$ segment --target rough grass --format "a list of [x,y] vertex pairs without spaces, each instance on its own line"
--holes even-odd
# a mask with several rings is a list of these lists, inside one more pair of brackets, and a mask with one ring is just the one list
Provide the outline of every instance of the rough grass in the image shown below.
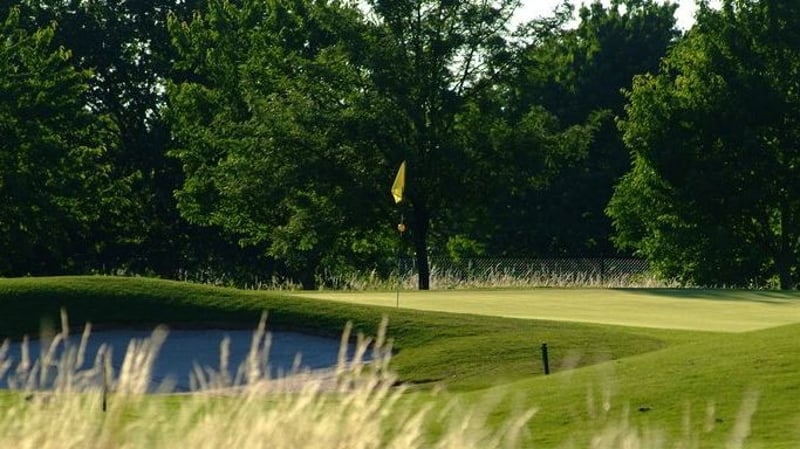
[[[533,266],[520,270],[512,266],[504,266],[504,260],[490,261],[473,260],[482,268],[477,268],[467,273],[434,264],[430,267],[430,285],[432,289],[523,288],[550,287],[569,288],[573,287],[588,288],[656,288],[681,287],[679,283],[658,278],[651,273],[621,274],[607,276],[586,272],[557,272]],[[340,275],[328,273],[318,279],[318,285],[324,285],[335,290],[360,291],[393,290],[398,284],[398,278],[394,275],[388,278],[380,276],[373,271]],[[400,277],[399,284],[406,290],[414,290],[418,284],[418,276],[412,272],[408,272]],[[253,288],[267,288],[298,289],[297,285],[273,282],[269,284],[249,284]]]
[[[724,332],[743,332],[800,322],[800,292],[691,289],[649,289],[540,288],[532,289],[417,291],[403,291],[400,295],[400,307],[406,309],[499,316],[513,318],[600,323],[627,326]],[[398,299],[395,292],[297,292],[298,296],[355,304],[395,307]]]

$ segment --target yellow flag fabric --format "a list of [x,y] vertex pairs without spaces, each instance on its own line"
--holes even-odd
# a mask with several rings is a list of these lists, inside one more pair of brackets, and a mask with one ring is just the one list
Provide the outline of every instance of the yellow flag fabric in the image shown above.
[[400,203],[403,199],[403,195],[405,184],[405,173],[406,163],[407,162],[403,161],[400,166],[393,184],[391,188],[391,192],[393,196],[396,203]]

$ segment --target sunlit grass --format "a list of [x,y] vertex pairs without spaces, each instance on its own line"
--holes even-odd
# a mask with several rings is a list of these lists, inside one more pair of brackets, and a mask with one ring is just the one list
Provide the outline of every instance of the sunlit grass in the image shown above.
[[800,322],[800,292],[694,289],[606,289],[584,288],[537,288],[533,289],[491,289],[428,291],[400,291],[398,300],[398,292],[296,292],[297,296],[329,300],[349,304],[374,305],[419,310],[570,322],[588,322],[627,326],[723,332],[743,332]]
[[[746,447],[781,448],[800,447],[800,369],[800,354],[797,349],[797,337],[800,333],[800,324],[746,333],[720,335],[697,342],[677,345],[658,351],[573,370],[563,370],[553,375],[522,380],[485,390],[467,392],[458,396],[468,404],[482,403],[489,397],[507,398],[497,409],[507,411],[515,407],[535,407],[539,410],[529,426],[535,447],[556,447],[568,438],[587,442],[609,425],[623,423],[629,428],[658,430],[671,443],[662,447],[676,447],[676,439],[694,444],[685,447],[726,447],[732,434],[740,432],[739,415],[745,407],[757,407],[747,416],[748,432]],[[502,412],[492,416],[498,424],[504,418]]]

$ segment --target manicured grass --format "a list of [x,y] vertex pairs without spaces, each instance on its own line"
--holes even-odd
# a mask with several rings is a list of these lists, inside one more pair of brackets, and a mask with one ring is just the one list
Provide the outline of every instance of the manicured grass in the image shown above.
[[488,390],[460,395],[460,399],[469,404],[477,404],[489,397],[503,397],[507,399],[491,417],[498,423],[515,407],[535,407],[539,410],[529,426],[533,447],[554,447],[570,438],[576,441],[576,447],[590,447],[586,442],[601,433],[604,427],[628,419],[628,424],[663,431],[671,441],[663,447],[682,447],[673,443],[681,439],[687,448],[695,438],[700,448],[723,447],[736,431],[737,415],[743,411],[743,401],[755,394],[757,407],[751,421],[751,432],[745,447],[778,449],[800,447],[800,351],[797,346],[800,324],[746,333],[725,335],[573,371],[523,380]]
[[[724,290],[662,289],[539,288],[533,289],[418,291],[403,291],[400,295],[400,308],[407,309],[487,315],[515,318],[598,323],[628,326],[724,332],[743,332],[800,322],[800,292]],[[341,302],[396,307],[396,292],[297,292],[300,296]]]
[[663,348],[673,343],[700,338],[705,334],[654,329],[632,329],[609,326],[551,321],[520,320],[464,314],[449,314],[324,301],[274,293],[245,291],[142,278],[86,277],[0,279],[0,336],[18,337],[25,333],[37,335],[43,315],[52,323],[57,323],[60,309],[65,308],[74,327],[80,327],[86,321],[105,326],[150,326],[163,322],[173,327],[221,326],[226,327],[255,327],[262,310],[268,312],[268,325],[274,329],[290,329],[338,337],[349,320],[356,330],[373,336],[383,316],[389,319],[388,332],[398,351],[392,363],[401,381],[428,386],[443,384],[451,390],[477,389],[541,374],[542,367],[539,349],[542,342],[548,342],[553,371],[572,365],[581,366],[605,360],[613,360]]

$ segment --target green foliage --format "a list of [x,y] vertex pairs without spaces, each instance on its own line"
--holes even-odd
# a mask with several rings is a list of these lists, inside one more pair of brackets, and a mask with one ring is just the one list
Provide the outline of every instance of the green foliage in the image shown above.
[[[427,253],[431,247],[445,248],[448,237],[461,227],[451,223],[479,200],[490,201],[476,186],[483,186],[475,160],[488,160],[479,146],[466,149],[458,116],[467,113],[467,102],[489,88],[495,75],[506,69],[508,21],[516,2],[505,2],[497,8],[475,2],[372,2],[366,17],[357,9],[339,3],[253,0],[237,5],[223,1],[210,2],[206,11],[187,24],[174,19],[171,28],[179,56],[176,67],[183,72],[169,89],[170,114],[178,144],[172,153],[183,162],[186,179],[177,196],[182,215],[197,224],[218,226],[240,236],[240,243],[259,247],[282,263],[308,288],[313,288],[319,265],[334,260],[338,266],[364,263],[364,254],[353,250],[386,241],[391,228],[380,226],[390,214],[387,191],[389,175],[400,160],[408,160],[407,200],[402,207],[410,213],[410,235],[418,261],[420,288],[428,288]],[[524,176],[544,176],[538,171],[554,172],[562,162],[559,156],[547,161],[551,147],[557,152],[575,142],[567,133],[552,135],[552,122],[537,110],[522,122],[525,133],[516,137],[507,125],[497,145],[515,145],[532,150],[531,158],[543,163],[526,165]],[[373,254],[370,265],[380,270],[391,250],[389,246]],[[471,191],[482,194],[477,198],[464,195],[462,184],[472,184]],[[430,241],[429,229],[440,231]],[[491,182],[507,182],[495,175]]]
[[118,141],[118,130],[108,116],[91,113],[87,99],[89,72],[76,69],[72,64],[70,51],[52,44],[56,27],[52,25],[31,32],[21,27],[19,9],[11,9],[9,16],[0,24],[0,147],[0,245],[0,275],[17,275],[81,270],[91,263],[96,250],[92,232],[108,210],[125,201],[126,185],[113,178],[111,158]]
[[568,167],[578,164],[585,158],[598,122],[594,117],[585,124],[563,126],[555,116],[541,107],[533,106],[518,118],[503,113],[504,99],[495,95],[485,95],[459,116],[457,127],[471,163],[462,174],[469,184],[459,186],[462,190],[462,207],[449,211],[450,216],[439,226],[457,235],[464,234],[483,245],[488,254],[524,256],[546,253],[552,249],[546,240],[552,238],[554,234],[541,231],[551,219],[554,227],[558,226],[559,218],[542,214],[540,200]]
[[[678,36],[673,15],[677,4],[643,0],[598,1],[580,8],[576,25],[570,28],[574,9],[564,2],[553,14],[512,31],[510,19],[519,1],[372,0],[365,2],[293,0],[16,1],[0,6],[3,24],[0,168],[0,274],[122,271],[169,277],[261,279],[285,275],[309,288],[342,284],[342,275],[368,272],[385,279],[393,272],[397,253],[416,256],[419,288],[430,287],[428,256],[609,256],[612,221],[617,249],[646,256],[663,276],[700,284],[794,286],[798,270],[800,190],[797,179],[798,42],[796,5],[783,0],[727,1],[721,12],[702,5],[698,25],[683,37]],[[406,200],[396,210],[386,191],[401,160],[408,161]],[[408,240],[397,246],[396,215],[406,219]],[[628,89],[628,115],[615,127],[626,100],[620,89]],[[676,44],[656,75],[662,55]]]
[[617,187],[608,210],[615,223],[617,244],[648,258],[661,274],[697,284],[736,285],[765,285],[776,278],[782,288],[793,288],[798,264],[798,168],[798,109],[800,93],[793,83],[800,66],[798,26],[800,22],[800,10],[794,3],[777,1],[727,2],[720,12],[703,7],[695,28],[669,53],[659,74],[638,77],[629,95],[628,118],[621,122],[625,143],[633,155],[634,166]]
[[[536,113],[541,117],[545,112],[554,116],[554,132],[561,130],[581,133],[565,143],[557,154],[563,155],[560,164],[552,168],[546,182],[516,191],[499,202],[502,209],[492,211],[492,216],[509,218],[499,223],[504,227],[493,235],[495,252],[503,251],[512,254],[607,256],[614,251],[608,237],[611,231],[610,221],[603,213],[616,180],[629,168],[629,158],[614,123],[615,117],[623,113],[624,97],[620,90],[630,87],[633,76],[656,70],[660,59],[678,36],[673,15],[677,5],[638,1],[615,1],[608,5],[596,2],[580,7],[579,20],[573,29],[566,24],[574,12],[565,3],[554,17],[555,23],[541,22],[534,27],[535,39],[522,51],[511,75],[499,84],[505,91],[501,104],[509,117],[511,131],[518,135],[525,128],[526,116]],[[526,161],[515,155],[524,168]],[[527,152],[548,153],[547,149]]]
[[463,235],[456,235],[449,238],[447,242],[447,248],[448,256],[453,260],[457,262],[465,258],[471,258],[483,255],[485,254],[485,249],[483,244]]
[[429,288],[428,252],[433,248],[444,249],[454,218],[473,204],[462,188],[467,184],[475,184],[475,177],[468,169],[474,161],[471,154],[461,143],[461,130],[457,125],[459,115],[465,112],[468,100],[492,85],[494,79],[507,68],[510,33],[510,18],[518,3],[514,0],[504,0],[490,4],[477,1],[452,2],[436,0],[413,1],[409,0],[392,1],[373,0],[366,2],[368,10],[364,46],[355,55],[355,61],[364,67],[376,96],[381,99],[376,112],[386,118],[373,129],[386,158],[395,166],[405,159],[408,165],[406,194],[409,213],[409,235],[412,240],[418,269],[418,284],[421,289]]
[[[223,1],[209,2],[208,9],[188,23],[172,18],[171,31],[179,56],[177,67],[183,74],[168,88],[170,117],[177,144],[172,154],[182,162],[186,179],[177,194],[178,206],[183,216],[193,223],[217,226],[238,237],[241,245],[259,247],[264,253],[285,263],[290,273],[307,288],[314,288],[319,265],[325,260],[349,259],[353,245],[375,236],[376,215],[387,209],[374,199],[380,195],[383,178],[374,168],[385,164],[367,135],[369,128],[368,92],[364,92],[363,72],[348,62],[348,39],[359,24],[357,10],[337,4],[251,0],[238,5]],[[372,265],[381,260],[385,250],[374,253]],[[351,243],[338,241],[349,237]]]
[[[31,30],[56,24],[53,44],[70,50],[73,64],[81,71],[90,71],[91,75],[85,81],[89,88],[82,94],[89,109],[112,120],[118,130],[118,141],[114,152],[108,155],[112,177],[131,185],[126,194],[104,210],[103,215],[92,231],[96,256],[90,267],[93,271],[134,273],[175,277],[190,273],[197,279],[212,271],[217,275],[237,276],[270,273],[263,259],[230,243],[229,235],[218,230],[211,231],[188,224],[178,213],[173,194],[182,181],[181,165],[166,155],[172,135],[163,115],[165,78],[174,72],[175,52],[171,45],[166,23],[169,14],[187,19],[205,0],[132,2],[121,0],[99,0],[88,2],[69,2],[58,0],[40,0],[35,2],[19,1],[24,28]],[[72,257],[68,252],[63,258]]]

